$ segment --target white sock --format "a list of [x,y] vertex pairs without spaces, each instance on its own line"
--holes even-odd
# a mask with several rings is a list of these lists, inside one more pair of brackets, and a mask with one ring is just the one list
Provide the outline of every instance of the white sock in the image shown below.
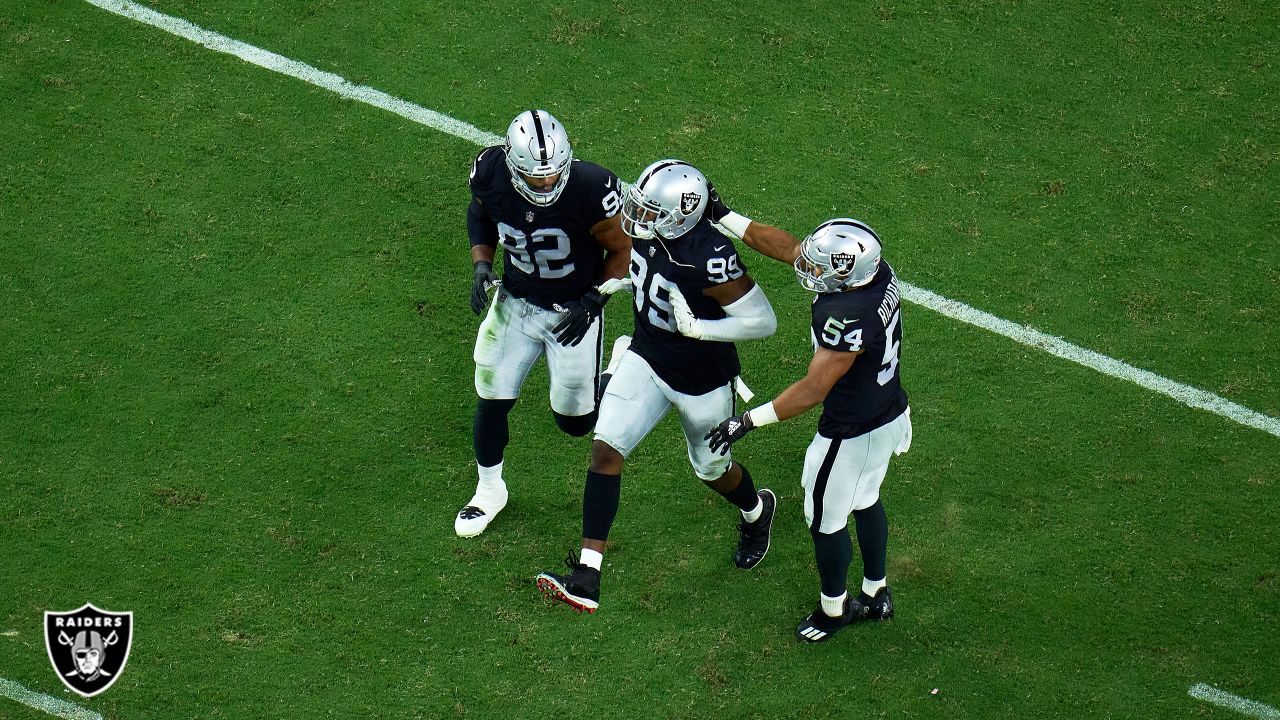
[[862,584],[862,592],[869,597],[874,597],[879,590],[887,585],[887,578],[882,578],[878,580],[870,580],[864,577]]
[[580,554],[580,563],[597,570],[601,570],[603,556],[601,552],[583,547]]
[[844,606],[848,595],[847,591],[838,596],[833,598],[820,593],[820,604],[824,614],[830,617],[838,617],[844,614]]
[[502,477],[503,462],[500,462],[493,466],[487,467],[477,464],[477,469],[479,481],[477,488],[477,494],[486,494],[491,492],[501,494],[505,491],[505,484]]
[[746,522],[751,523],[759,519],[763,511],[763,502],[757,494],[757,502],[754,508],[749,511],[741,511],[743,517]]

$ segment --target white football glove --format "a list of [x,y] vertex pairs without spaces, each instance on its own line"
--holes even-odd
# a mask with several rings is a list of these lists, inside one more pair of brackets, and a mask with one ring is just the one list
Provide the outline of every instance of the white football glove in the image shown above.
[[674,317],[678,331],[683,335],[695,339],[701,339],[703,331],[701,320],[694,315],[686,299],[676,286],[670,286],[670,298]]
[[601,294],[607,295],[611,295],[621,291],[633,292],[633,284],[630,276],[621,278],[612,278],[607,280],[599,285],[598,290]]

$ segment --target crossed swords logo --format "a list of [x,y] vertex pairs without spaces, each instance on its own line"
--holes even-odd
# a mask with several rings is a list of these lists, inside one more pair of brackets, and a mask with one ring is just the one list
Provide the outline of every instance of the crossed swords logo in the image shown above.
[[60,631],[57,639],[60,644],[71,648],[76,667],[69,672],[63,673],[64,677],[82,677],[88,681],[96,680],[100,676],[109,677],[113,674],[101,666],[105,658],[105,649],[119,643],[119,637],[117,631],[112,631],[105,639],[96,631],[80,631],[74,641],[65,631]]

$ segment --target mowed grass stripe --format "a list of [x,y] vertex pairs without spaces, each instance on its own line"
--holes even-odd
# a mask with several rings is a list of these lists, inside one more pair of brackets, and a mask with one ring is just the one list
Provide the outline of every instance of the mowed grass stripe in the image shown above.
[[[904,298],[954,319],[986,329],[1022,343],[1171,398],[1189,407],[1203,409],[1240,424],[1280,437],[1280,421],[1209,392],[1164,377],[1102,354],[1075,345],[1061,338],[1006,320],[908,283],[904,283]],[[183,19],[167,15],[128,0],[86,0],[90,4],[192,41],[212,50],[232,55],[252,64],[296,78],[346,97],[390,111],[416,122],[480,145],[498,144],[503,138],[462,121],[366,86],[354,84],[339,76],[199,27]]]

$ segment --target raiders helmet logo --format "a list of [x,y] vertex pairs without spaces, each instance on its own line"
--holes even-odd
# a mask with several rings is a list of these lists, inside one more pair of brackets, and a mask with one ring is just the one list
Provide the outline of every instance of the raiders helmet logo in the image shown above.
[[681,194],[681,211],[686,215],[692,213],[698,206],[702,199],[700,194],[693,192],[689,192]]
[[852,272],[856,261],[856,257],[849,253],[835,253],[831,255],[831,264],[834,271],[839,275],[846,275]]
[[132,637],[132,612],[113,612],[102,610],[89,603],[75,610],[63,612],[44,612],[44,624],[46,649],[54,670],[69,689],[85,697],[93,697],[107,690],[118,678],[128,660]]

